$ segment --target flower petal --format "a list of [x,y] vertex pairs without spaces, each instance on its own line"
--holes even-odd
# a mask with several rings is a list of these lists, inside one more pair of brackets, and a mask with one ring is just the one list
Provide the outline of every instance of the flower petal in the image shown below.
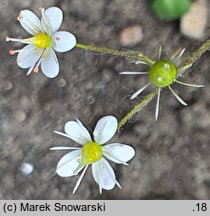
[[103,146],[102,150],[104,155],[110,160],[116,163],[124,164],[133,158],[135,154],[135,150],[130,146],[124,144],[118,143],[112,143],[114,144],[110,144]]
[[75,170],[79,167],[80,163],[81,154],[81,150],[76,150],[74,151],[73,151],[64,155],[60,160],[58,163],[56,172],[57,172],[58,175],[62,177],[68,177],[73,176],[78,174],[79,172],[84,166],[77,172],[75,174]]
[[34,35],[39,34],[37,33],[43,32],[43,31],[40,20],[39,19],[32,11],[28,10],[22,10],[19,15],[18,20],[19,20],[21,25],[29,34]]
[[49,48],[45,50],[41,64],[41,68],[43,72],[46,76],[50,78],[54,78],[58,75],[59,71],[59,63],[55,53],[53,49]]
[[65,124],[64,131],[65,129],[66,134],[68,134],[71,139],[80,144],[82,144],[82,145],[92,141],[91,137],[88,131],[79,120],[75,121],[70,121]]
[[109,190],[113,189],[114,188],[117,181],[116,180],[115,174],[112,168],[108,162],[103,158],[102,159],[92,164],[92,168],[93,176],[97,184],[99,185],[100,193],[102,192],[102,189]]
[[54,43],[53,47],[56,51],[61,52],[65,52],[70,50],[75,47],[76,43],[76,39],[74,35],[69,32],[65,31],[60,31],[56,32],[53,36],[53,39]]
[[53,33],[57,31],[60,27],[63,21],[63,14],[62,10],[57,7],[51,7],[47,9],[46,10],[44,13],[45,15],[48,19],[49,20],[49,24]]
[[117,119],[113,116],[105,116],[97,122],[96,126],[93,133],[94,135],[94,140],[100,144],[103,144],[110,140],[114,135],[115,134],[117,129],[118,123]]
[[24,68],[28,68],[34,65],[38,61],[42,54],[43,50],[35,47],[36,46],[30,45],[28,45],[24,47],[18,54],[17,59],[17,63],[19,67]]

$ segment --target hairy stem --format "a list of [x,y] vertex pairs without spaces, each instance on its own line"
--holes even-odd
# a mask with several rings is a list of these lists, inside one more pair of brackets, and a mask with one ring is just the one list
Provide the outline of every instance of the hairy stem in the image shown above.
[[151,93],[146,96],[143,101],[142,101],[138,104],[129,112],[122,118],[118,125],[118,129],[120,129],[128,120],[132,118],[134,114],[135,114],[144,108],[158,93],[158,88],[156,89]]
[[110,49],[108,48],[92,46],[93,45],[88,45],[77,43],[76,46],[78,48],[90,51],[93,51],[106,54],[110,54],[119,56],[132,58],[143,61],[144,62],[151,65],[155,62],[154,61],[148,57],[143,55],[142,53],[134,53],[122,51]]
[[183,75],[185,71],[186,70],[182,70],[189,65],[193,65],[206,51],[210,48],[210,39],[206,41],[197,49],[197,50],[192,53],[191,54],[187,60],[179,69],[179,76]]

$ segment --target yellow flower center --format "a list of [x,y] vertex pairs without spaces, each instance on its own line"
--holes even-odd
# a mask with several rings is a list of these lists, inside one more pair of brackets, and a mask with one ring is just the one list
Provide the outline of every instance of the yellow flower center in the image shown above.
[[36,47],[44,49],[44,48],[48,48],[51,47],[52,43],[52,41],[51,37],[43,33],[40,33],[38,34],[32,38],[32,42]]
[[81,162],[82,165],[86,165],[91,164],[102,158],[102,148],[98,143],[94,142],[90,142],[86,144],[85,144],[82,149],[82,153]]

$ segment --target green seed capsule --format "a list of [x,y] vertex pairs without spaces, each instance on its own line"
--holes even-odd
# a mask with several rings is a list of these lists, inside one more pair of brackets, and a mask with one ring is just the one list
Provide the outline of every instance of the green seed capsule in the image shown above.
[[170,61],[166,60],[160,60],[158,61],[152,65],[151,69],[149,72],[149,77],[151,82],[152,82],[159,87],[166,87],[172,84],[176,78],[177,74],[177,69],[175,65]]
[[191,4],[191,0],[153,0],[152,7],[154,11],[159,18],[163,20],[171,20],[176,19],[180,17],[190,10]]

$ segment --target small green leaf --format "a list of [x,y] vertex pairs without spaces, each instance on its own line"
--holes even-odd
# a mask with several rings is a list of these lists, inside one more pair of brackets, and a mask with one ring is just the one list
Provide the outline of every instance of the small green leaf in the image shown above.
[[171,20],[180,18],[183,15],[190,10],[191,4],[191,0],[153,0],[152,7],[154,11],[159,18],[163,20]]

